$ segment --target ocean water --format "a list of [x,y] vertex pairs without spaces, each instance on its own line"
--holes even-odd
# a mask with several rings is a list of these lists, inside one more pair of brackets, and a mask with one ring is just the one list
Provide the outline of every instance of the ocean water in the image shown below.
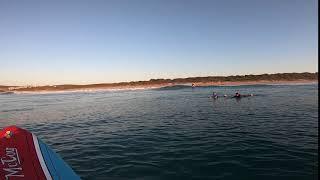
[[[284,180],[318,179],[318,84],[306,85],[259,85],[224,87],[203,87],[193,89],[185,86],[148,90],[105,92],[87,92],[47,94],[16,94],[0,95],[0,128],[9,125],[17,125],[31,131],[49,145],[84,179],[219,179],[227,180],[232,179],[261,179]],[[208,98],[213,91],[221,94],[232,94],[236,91],[245,94],[255,94],[255,96],[241,99],[225,98],[212,99]]]

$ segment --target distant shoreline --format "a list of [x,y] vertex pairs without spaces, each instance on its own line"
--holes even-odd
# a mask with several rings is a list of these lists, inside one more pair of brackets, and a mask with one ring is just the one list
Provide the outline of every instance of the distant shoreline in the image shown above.
[[0,86],[0,94],[21,93],[38,93],[55,92],[90,91],[104,91],[111,90],[109,91],[124,90],[154,89],[171,86],[180,85],[190,85],[190,89],[192,84],[196,87],[199,86],[234,86],[245,85],[268,84],[295,84],[318,83],[318,73],[280,73],[278,74],[247,75],[243,76],[229,76],[225,77],[221,76],[217,76],[185,78],[173,79],[152,79],[148,81],[125,82],[119,83],[100,84],[78,85],[63,85],[41,86],[29,86],[25,87],[21,86]]
[[[134,90],[139,90],[156,89],[160,88],[173,86],[178,85],[189,85],[191,89],[192,88],[191,83],[180,84],[176,84],[169,83],[165,84],[159,84],[151,86],[149,85],[139,85],[125,86],[103,87],[105,88],[99,87],[83,88],[61,89],[49,89],[43,90],[35,88],[30,88],[30,90],[16,90],[10,91],[0,90],[0,94],[8,94],[19,93],[17,94],[23,93],[21,94],[28,93],[49,93],[70,92],[86,92],[107,91],[113,91]],[[194,83],[194,88],[198,87],[211,86],[231,86],[252,85],[267,85],[284,84],[282,85],[289,84],[287,85],[294,84],[309,84],[318,83],[318,81],[316,80],[305,80],[283,81],[269,81],[263,80],[265,81],[257,81],[235,82],[231,82],[233,81],[225,82],[202,82]]]

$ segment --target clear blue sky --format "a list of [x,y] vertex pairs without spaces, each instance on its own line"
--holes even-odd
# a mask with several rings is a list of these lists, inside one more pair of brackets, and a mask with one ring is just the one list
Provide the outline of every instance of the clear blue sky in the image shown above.
[[318,2],[314,0],[163,0],[58,0],[51,1],[14,0],[0,0],[0,84],[22,85],[27,84],[56,84],[71,83],[78,84],[112,82],[139,80],[147,80],[151,78],[171,78],[195,76],[251,74],[282,72],[316,72],[318,63],[317,57],[318,39]]

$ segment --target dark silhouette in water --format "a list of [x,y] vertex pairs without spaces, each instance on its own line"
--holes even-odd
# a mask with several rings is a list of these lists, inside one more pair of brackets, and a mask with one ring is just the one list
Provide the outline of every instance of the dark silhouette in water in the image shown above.
[[254,95],[252,94],[250,94],[242,95],[238,92],[237,91],[233,97],[238,99],[244,97],[250,97]]
[[242,95],[238,92],[236,92],[234,97],[236,98],[240,98],[241,96]]
[[212,97],[215,99],[219,98],[218,97],[217,93],[215,92],[214,91]]
[[[254,95],[252,94],[248,94],[242,95],[238,92],[236,92],[235,95],[231,96],[231,98],[242,99],[240,98],[246,97],[250,97]],[[216,92],[212,92],[214,93],[210,96],[208,97],[214,99],[220,98],[219,97]],[[220,96],[226,98],[229,96],[225,94],[222,96]]]

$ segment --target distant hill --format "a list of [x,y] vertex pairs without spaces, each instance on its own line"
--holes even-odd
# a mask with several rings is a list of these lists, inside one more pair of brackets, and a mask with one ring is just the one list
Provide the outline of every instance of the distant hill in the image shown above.
[[165,83],[184,83],[205,82],[218,82],[231,81],[235,82],[248,81],[259,81],[263,80],[274,81],[284,81],[305,80],[317,80],[318,78],[318,72],[314,73],[310,73],[307,72],[303,73],[283,73],[271,74],[251,75],[245,75],[225,76],[218,76],[198,77],[183,78],[171,79],[152,79],[148,81],[143,81],[143,82],[148,83],[152,83],[156,82],[161,83],[167,82]]

